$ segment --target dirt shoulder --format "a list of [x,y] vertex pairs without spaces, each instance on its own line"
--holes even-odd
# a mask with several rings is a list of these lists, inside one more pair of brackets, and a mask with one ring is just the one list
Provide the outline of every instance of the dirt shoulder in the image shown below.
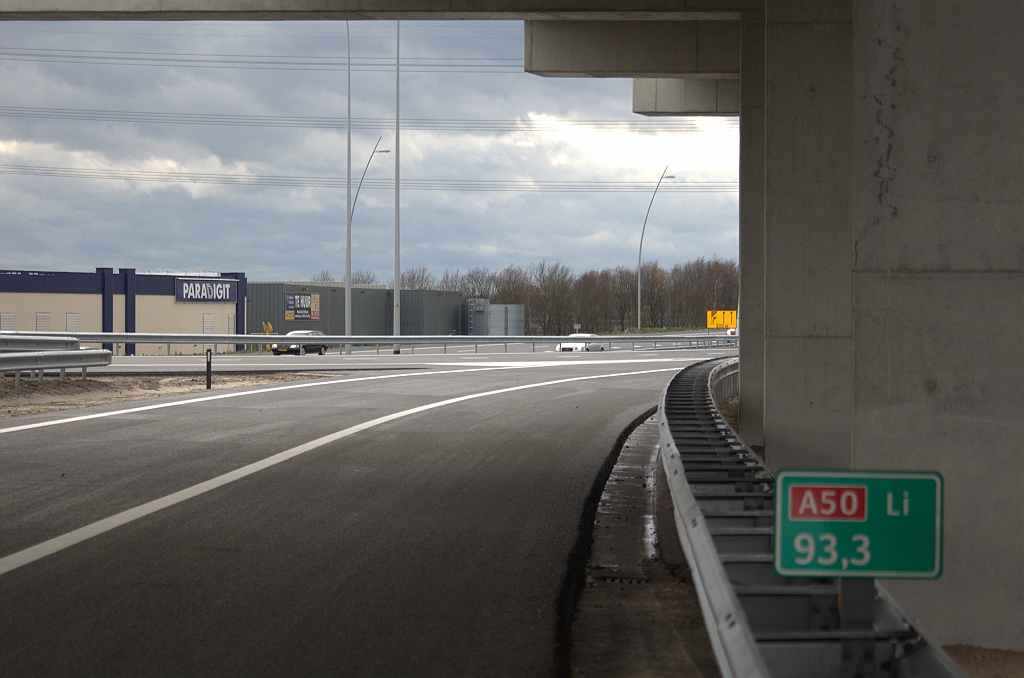
[[[0,419],[72,409],[89,406],[140,400],[158,397],[205,391],[205,374],[172,376],[146,375],[90,376],[85,380],[70,376],[63,384],[53,377],[47,376],[41,384],[23,375],[20,388],[14,389],[14,377],[0,378]],[[222,374],[213,374],[212,389],[217,390],[311,379],[322,376],[308,373]]]

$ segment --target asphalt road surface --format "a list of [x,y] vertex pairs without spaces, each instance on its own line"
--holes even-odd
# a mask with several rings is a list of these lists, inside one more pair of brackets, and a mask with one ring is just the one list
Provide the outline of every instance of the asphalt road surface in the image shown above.
[[559,664],[558,601],[578,523],[595,478],[625,426],[655,404],[666,383],[681,367],[724,351],[684,351],[661,354],[617,352],[572,359],[441,360],[389,371],[364,370],[320,380],[139,402],[6,420],[0,426],[0,676],[90,675],[439,675],[555,675],[565,668]]

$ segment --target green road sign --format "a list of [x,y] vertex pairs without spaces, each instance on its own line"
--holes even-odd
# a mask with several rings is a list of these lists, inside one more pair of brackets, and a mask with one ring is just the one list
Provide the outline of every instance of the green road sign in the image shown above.
[[942,476],[931,472],[855,472],[786,470],[776,476],[774,565],[777,575],[791,577],[815,577],[938,578],[942,565]]

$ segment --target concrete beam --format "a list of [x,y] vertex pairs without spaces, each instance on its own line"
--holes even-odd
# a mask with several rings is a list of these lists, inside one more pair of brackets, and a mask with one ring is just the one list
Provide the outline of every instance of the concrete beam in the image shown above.
[[650,116],[738,116],[740,112],[740,80],[696,78],[633,78],[633,113]]
[[456,19],[659,20],[737,19],[744,0],[609,0],[599,3],[588,0],[414,0],[248,0],[0,0],[0,20],[335,20],[386,19],[447,20]]
[[627,77],[696,76],[708,78],[737,79],[740,72],[740,21],[526,21],[525,26],[524,68],[528,72],[543,76],[566,77]]

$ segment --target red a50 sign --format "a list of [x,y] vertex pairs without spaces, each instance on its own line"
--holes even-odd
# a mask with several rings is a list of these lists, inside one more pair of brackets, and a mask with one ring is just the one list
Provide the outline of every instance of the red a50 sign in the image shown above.
[[867,486],[798,485],[789,485],[790,498],[789,503],[789,520],[832,520],[863,521],[867,520]]

